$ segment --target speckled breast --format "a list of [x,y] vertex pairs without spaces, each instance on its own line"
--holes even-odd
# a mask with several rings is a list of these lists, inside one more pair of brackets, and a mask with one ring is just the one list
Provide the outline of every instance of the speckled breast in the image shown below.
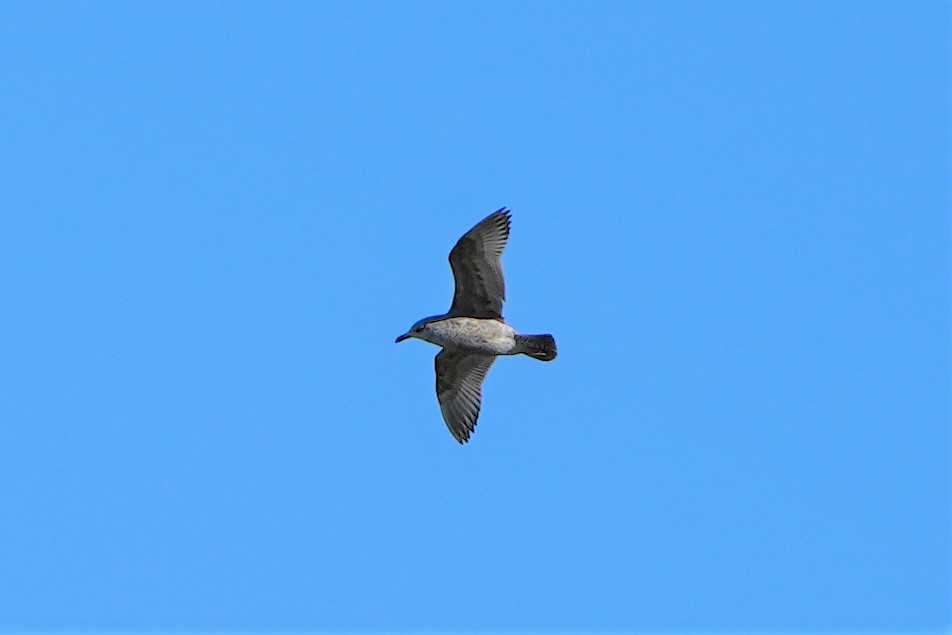
[[447,348],[462,349],[497,355],[511,353],[515,346],[515,331],[509,326],[497,320],[465,317],[453,317],[429,324],[429,328],[432,332],[436,343]]

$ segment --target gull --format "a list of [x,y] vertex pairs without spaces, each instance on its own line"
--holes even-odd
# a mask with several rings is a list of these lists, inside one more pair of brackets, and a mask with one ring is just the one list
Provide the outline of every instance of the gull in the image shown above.
[[481,407],[482,385],[490,368],[498,356],[523,354],[542,361],[553,361],[558,353],[553,335],[520,335],[503,320],[502,310],[505,294],[501,257],[508,241],[511,224],[511,215],[509,209],[503,208],[485,218],[459,239],[448,258],[455,278],[455,293],[449,312],[420,319],[404,334],[396,338],[396,343],[412,338],[420,339],[443,347],[435,357],[436,391],[445,423],[456,440],[463,445],[468,441],[475,428]]

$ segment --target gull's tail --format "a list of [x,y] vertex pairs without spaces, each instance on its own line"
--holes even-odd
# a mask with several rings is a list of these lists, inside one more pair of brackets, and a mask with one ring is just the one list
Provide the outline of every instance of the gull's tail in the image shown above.
[[541,335],[516,335],[516,352],[525,354],[536,359],[543,361],[551,361],[555,359],[557,355],[557,347],[553,336],[548,334]]

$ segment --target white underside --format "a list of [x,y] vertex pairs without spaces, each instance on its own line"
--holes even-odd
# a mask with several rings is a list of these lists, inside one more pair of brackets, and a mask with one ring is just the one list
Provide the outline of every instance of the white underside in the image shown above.
[[423,339],[449,349],[462,350],[495,355],[502,355],[514,353],[516,330],[499,320],[464,317],[454,317],[427,324]]

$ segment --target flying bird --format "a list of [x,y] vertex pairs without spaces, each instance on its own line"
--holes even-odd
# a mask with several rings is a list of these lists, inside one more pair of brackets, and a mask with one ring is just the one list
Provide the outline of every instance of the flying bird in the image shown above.
[[475,429],[481,406],[482,385],[490,368],[498,356],[524,354],[542,361],[553,361],[558,353],[553,335],[520,335],[502,317],[505,288],[501,258],[508,241],[511,224],[510,210],[503,208],[485,218],[459,239],[448,258],[455,278],[455,293],[449,312],[424,318],[416,322],[408,332],[396,338],[397,343],[410,338],[417,338],[443,347],[435,359],[436,391],[446,426],[460,444],[466,443]]

